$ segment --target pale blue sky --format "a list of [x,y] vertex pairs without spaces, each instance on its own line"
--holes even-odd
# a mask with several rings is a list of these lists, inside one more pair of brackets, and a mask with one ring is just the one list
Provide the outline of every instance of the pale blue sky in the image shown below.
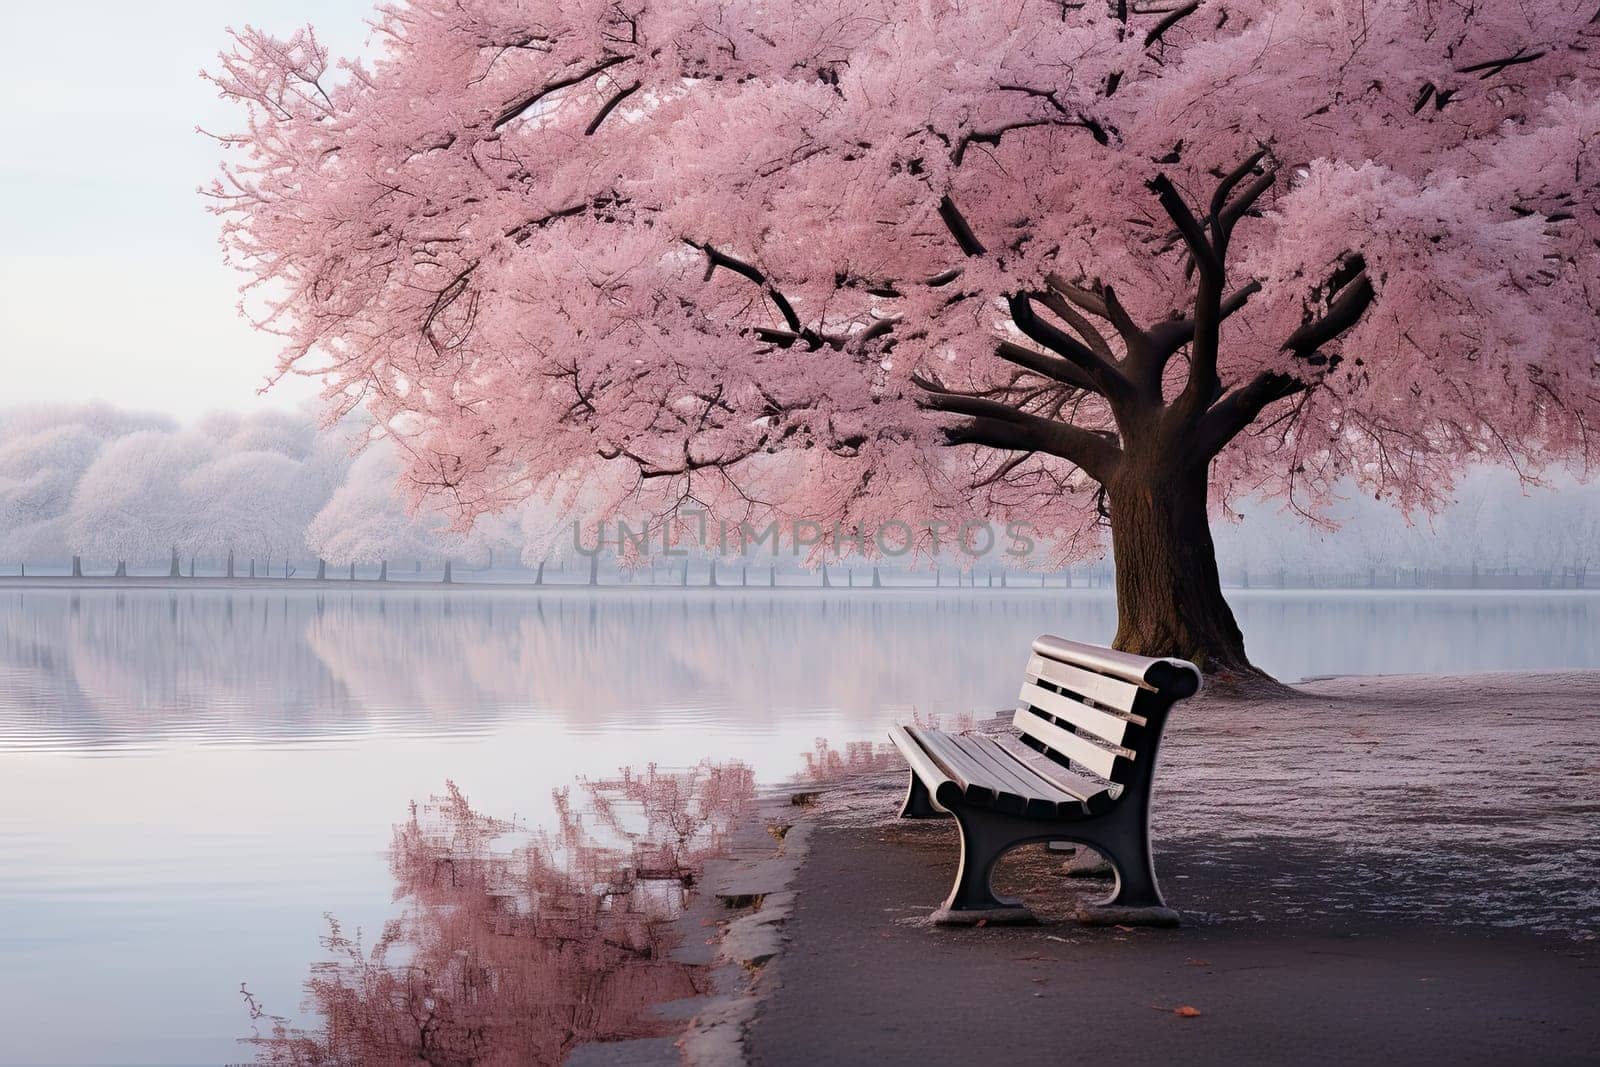
[[149,5],[113,0],[0,5],[0,267],[0,404],[99,399],[188,417],[215,407],[293,406],[315,392],[309,381],[288,381],[263,398],[255,393],[274,363],[275,339],[255,333],[235,314],[237,276],[222,266],[214,222],[194,190],[214,171],[218,147],[193,128],[228,129],[237,119],[198,73],[226,43],[225,27],[249,23],[280,33],[310,21],[338,55],[360,50],[374,0],[165,0]]

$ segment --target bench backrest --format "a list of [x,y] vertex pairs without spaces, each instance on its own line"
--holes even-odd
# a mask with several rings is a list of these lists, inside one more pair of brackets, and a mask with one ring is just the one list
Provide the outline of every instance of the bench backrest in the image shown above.
[[1179,659],[1142,657],[1046,635],[1034,641],[1013,722],[1029,746],[1062,763],[1123,786],[1148,784],[1167,711],[1173,703],[1199,691],[1201,674],[1193,664]]

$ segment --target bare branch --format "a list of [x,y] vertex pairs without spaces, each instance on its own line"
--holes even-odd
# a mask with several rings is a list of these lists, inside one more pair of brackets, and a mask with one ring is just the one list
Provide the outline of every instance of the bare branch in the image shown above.
[[1332,300],[1325,315],[1301,326],[1283,343],[1282,348],[1303,357],[1311,355],[1320,347],[1354,326],[1374,298],[1374,291],[1364,269],[1360,270],[1340,291]]
[[1104,336],[1057,290],[1038,295],[1038,302],[1043,305],[1069,325],[1097,355],[1108,361],[1114,361],[1115,356]]
[[1091,314],[1103,319],[1109,320],[1110,316],[1104,300],[1099,294],[1068,282],[1059,275],[1053,273],[1046,276],[1046,284],[1052,289],[1060,293],[1075,305]]

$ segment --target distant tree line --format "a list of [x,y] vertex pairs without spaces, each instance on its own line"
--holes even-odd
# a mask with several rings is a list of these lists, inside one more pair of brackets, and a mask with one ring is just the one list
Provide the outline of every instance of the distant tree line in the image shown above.
[[[547,562],[597,582],[602,558],[618,557],[621,545],[601,541],[599,554],[585,558],[575,547],[572,522],[585,513],[593,489],[577,481],[502,515],[481,515],[469,531],[454,529],[443,510],[424,501],[413,508],[397,486],[403,465],[396,444],[382,437],[367,444],[368,426],[352,419],[326,428],[307,412],[211,413],[186,426],[164,416],[98,404],[0,410],[0,565],[63,565],[77,556],[102,573],[157,567],[172,575],[193,574],[198,559],[209,573],[240,577],[302,575],[304,565],[344,576],[387,577],[389,568],[526,567],[540,580]],[[1481,469],[1463,479],[1455,503],[1436,516],[1406,519],[1387,504],[1353,493],[1334,512],[1335,526],[1315,524],[1280,504],[1238,503],[1218,525],[1218,562],[1228,584],[1257,587],[1319,585],[1389,587],[1526,585],[1581,586],[1600,556],[1600,486],[1564,482],[1548,487],[1526,486],[1511,472]],[[909,569],[927,584],[1009,587],[1043,584],[1106,585],[1111,572],[1105,559],[1065,570],[1025,560],[941,559],[932,575],[927,562],[837,559],[808,580],[831,586],[872,586]],[[756,548],[731,557],[691,551],[689,558],[628,559],[634,579],[688,585],[691,558],[697,585],[764,585],[804,564],[786,551],[778,560]]]

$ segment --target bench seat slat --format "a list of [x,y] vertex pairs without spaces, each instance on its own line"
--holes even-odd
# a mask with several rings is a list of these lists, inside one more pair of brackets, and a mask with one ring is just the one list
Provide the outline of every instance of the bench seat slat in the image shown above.
[[1085,816],[1089,810],[1080,797],[1059,787],[1048,778],[1037,774],[1006,751],[993,738],[950,734],[914,727],[897,728],[932,761],[938,773],[961,788],[966,799],[1015,814],[1039,818],[1075,818]]
[[1050,748],[1105,779],[1120,781],[1132,753],[1127,749],[1108,750],[1049,721],[1028,709],[1017,709],[1013,722],[1019,730],[1041,741]]
[[1115,786],[1109,786],[1104,782],[1073,773],[1068,768],[1033,748],[1016,736],[1006,735],[995,739],[1000,748],[1039,777],[1079,802],[1092,813],[1108,809],[1115,798]]
[[1124,712],[1131,712],[1140,691],[1139,686],[1124,680],[1094,673],[1076,666],[1043,657],[1035,653],[1029,657],[1027,672],[1030,679],[1040,679],[1069,690],[1102,706]]
[[[1056,817],[1060,815],[1081,813],[1081,805],[1077,798],[1070,796],[1035,774],[999,748],[994,739],[971,735],[950,735],[950,740],[974,758],[991,768],[997,781],[1011,793],[1023,799],[1027,814],[1039,817]],[[1063,804],[1070,810],[1061,811]]]
[[[949,737],[941,732],[912,726],[905,728],[962,789],[968,799],[980,804],[993,805],[1002,791],[992,780],[993,776],[986,768],[957,747],[949,743]],[[1013,795],[1004,806],[1021,810],[1025,805],[1024,799]]]
[[928,752],[911,734],[906,727],[895,725],[889,731],[890,739],[927,789],[935,807],[944,810],[937,800],[938,787],[951,779],[929,756]]
[[1023,683],[1019,693],[1019,700],[1058,719],[1064,719],[1113,745],[1123,745],[1129,734],[1130,722],[1112,713],[1088,706],[1069,696],[1053,692],[1031,683]]

